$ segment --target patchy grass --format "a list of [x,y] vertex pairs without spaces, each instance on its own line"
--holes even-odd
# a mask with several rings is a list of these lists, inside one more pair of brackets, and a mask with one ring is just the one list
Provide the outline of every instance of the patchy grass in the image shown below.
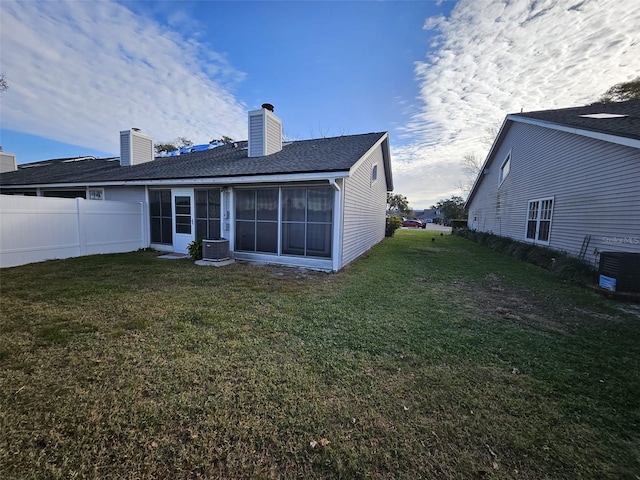
[[239,263],[225,268],[200,268],[185,260],[161,261],[151,252],[79,258],[6,269],[1,271],[0,370],[0,478],[53,478],[526,478],[636,478],[640,468],[640,325],[634,312],[532,265],[520,263],[461,238],[433,236],[432,232],[401,230],[338,275]]

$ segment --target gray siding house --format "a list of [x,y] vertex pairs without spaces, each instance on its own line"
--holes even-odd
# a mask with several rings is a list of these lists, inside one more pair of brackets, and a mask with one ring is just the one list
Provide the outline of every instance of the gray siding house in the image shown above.
[[597,266],[600,253],[606,251],[640,253],[640,100],[507,115],[465,205],[469,211],[468,228],[542,245],[566,252]]
[[211,146],[174,156],[154,157],[152,138],[135,129],[120,131],[120,158],[99,159],[91,157],[50,160],[17,166],[0,176],[0,193],[132,202],[144,202],[147,213],[146,226],[150,247],[163,251],[185,253],[189,244],[196,239],[227,239],[234,259],[272,263],[337,271],[385,238],[386,193],[393,190],[388,134],[384,132],[289,142],[282,142],[282,121],[274,114],[272,105],[266,104],[261,109],[248,112],[248,141]]

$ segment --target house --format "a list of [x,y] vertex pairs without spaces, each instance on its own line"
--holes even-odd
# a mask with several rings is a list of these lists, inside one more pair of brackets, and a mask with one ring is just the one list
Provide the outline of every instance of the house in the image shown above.
[[434,223],[434,219],[441,217],[441,212],[437,209],[426,209],[422,210],[418,210],[414,211],[415,217],[424,223]]
[[541,245],[563,251],[596,266],[601,252],[640,253],[640,100],[507,115],[467,199],[468,228]]
[[147,211],[146,226],[150,247],[163,251],[185,253],[189,244],[196,239],[228,239],[230,249],[235,259],[298,266],[337,271],[385,238],[386,194],[393,189],[388,133],[384,132],[287,142],[282,141],[282,121],[273,113],[273,106],[265,103],[261,109],[248,112],[248,141],[209,146],[176,156],[154,157],[153,138],[135,129],[120,132],[120,157],[104,159],[89,157],[50,160],[22,165],[0,176],[0,193],[138,202],[145,202]]

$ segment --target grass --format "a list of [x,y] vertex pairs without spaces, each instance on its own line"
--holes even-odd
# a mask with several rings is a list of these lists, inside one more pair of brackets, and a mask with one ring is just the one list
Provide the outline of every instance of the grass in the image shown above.
[[158,260],[154,252],[88,257],[43,263],[2,270],[0,277],[0,477],[16,479],[95,478],[401,478],[637,479],[640,471],[640,326],[631,306],[622,306],[531,265],[519,262],[458,237],[433,237],[430,232],[401,230],[337,275],[240,263],[219,269],[198,267],[187,261]]

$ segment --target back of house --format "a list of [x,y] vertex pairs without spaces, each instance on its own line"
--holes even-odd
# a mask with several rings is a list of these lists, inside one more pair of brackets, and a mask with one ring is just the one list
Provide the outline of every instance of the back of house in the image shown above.
[[386,194],[393,189],[388,134],[384,132],[287,142],[282,139],[282,121],[276,116],[272,105],[264,104],[262,108],[248,112],[248,140],[191,147],[186,152],[154,157],[152,137],[134,129],[120,131],[120,157],[104,159],[89,157],[56,159],[22,165],[8,159],[6,171],[0,176],[0,194],[77,198],[100,201],[141,202],[145,205],[148,246],[163,251],[187,253],[189,244],[198,239],[226,239],[229,243],[229,250],[236,259],[337,271],[360,256],[385,237]]

